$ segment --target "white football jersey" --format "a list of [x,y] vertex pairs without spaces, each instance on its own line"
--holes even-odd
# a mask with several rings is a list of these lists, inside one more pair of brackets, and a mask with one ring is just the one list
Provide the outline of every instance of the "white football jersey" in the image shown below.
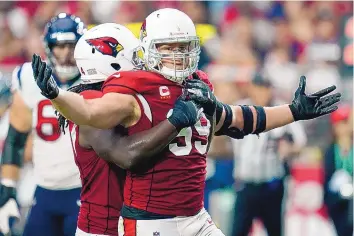
[[[26,63],[15,69],[12,76],[13,90],[18,91],[26,104],[32,111],[33,115],[32,125],[33,141],[33,155],[32,159],[34,166],[34,172],[36,179],[38,185],[45,188],[58,190],[61,189],[70,189],[80,187],[81,185],[80,177],[78,168],[75,164],[69,130],[65,131],[65,136],[59,129],[57,118],[55,114],[55,110],[49,100],[43,96],[34,79],[31,63]],[[74,86],[80,83],[79,80],[72,85]],[[61,87],[66,90],[67,87]]]

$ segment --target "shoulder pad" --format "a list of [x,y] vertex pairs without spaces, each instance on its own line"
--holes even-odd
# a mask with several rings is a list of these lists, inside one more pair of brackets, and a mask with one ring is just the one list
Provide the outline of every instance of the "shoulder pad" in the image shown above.
[[104,95],[102,91],[92,90],[87,90],[83,91],[79,94],[81,95],[86,99],[91,99],[100,98]]
[[152,87],[164,85],[164,83],[168,83],[170,82],[158,74],[152,72],[142,71],[126,71],[124,72],[118,72],[112,75],[107,79],[103,85],[102,90],[103,94],[113,92],[127,94],[135,94],[139,93],[141,94],[145,94],[151,91]]
[[31,63],[27,62],[20,66],[15,68],[12,75],[12,91],[14,92],[16,91],[23,99],[26,105],[31,109],[37,106],[37,100],[40,95],[40,90],[37,85],[33,76],[33,72]]
[[26,88],[28,87],[28,83],[31,84],[35,81],[28,81],[32,79],[27,78],[30,77],[34,80],[33,76],[33,72],[32,68],[31,63],[28,62],[16,67],[15,68],[12,73],[12,90],[21,90],[23,87]]
[[134,72],[130,71],[128,72],[117,72],[108,77],[106,81],[104,83],[102,87],[102,91],[104,94],[109,93],[117,93],[132,94],[136,93],[134,90],[135,87],[137,87],[136,79],[136,75]]

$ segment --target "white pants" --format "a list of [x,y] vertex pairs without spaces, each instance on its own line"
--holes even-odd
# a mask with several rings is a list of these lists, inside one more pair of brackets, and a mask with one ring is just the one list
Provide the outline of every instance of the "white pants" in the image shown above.
[[76,231],[75,236],[106,236],[108,235],[96,234],[87,233],[81,230],[77,227]]
[[169,236],[225,236],[215,225],[207,211],[203,208],[197,215],[188,217],[177,217],[169,219],[149,220],[139,220],[125,219],[120,217],[118,228],[119,236],[164,236],[168,235]]

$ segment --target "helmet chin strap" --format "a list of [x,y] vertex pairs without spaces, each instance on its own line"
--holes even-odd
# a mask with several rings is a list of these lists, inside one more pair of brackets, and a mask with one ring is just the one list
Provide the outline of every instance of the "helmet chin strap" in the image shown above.
[[[190,66],[188,66],[192,64],[192,60],[190,58],[179,58],[175,57],[174,52],[170,58],[174,61],[174,63],[173,68],[170,68],[164,65],[162,62],[163,57],[159,56],[158,54],[153,56],[150,54],[147,58],[147,63],[146,63],[149,69],[149,70],[153,71],[162,75],[167,79],[177,83],[182,84],[184,80],[194,72]],[[182,59],[183,63],[182,69],[183,68],[187,68],[183,70],[177,70],[176,68],[177,66],[175,61],[179,59]],[[188,64],[187,62],[188,59]]]
[[159,71],[161,71],[158,73],[160,73],[166,77],[168,79],[177,83],[182,84],[185,79],[185,78],[189,76],[185,71],[181,72],[179,72],[173,69],[171,69],[165,66],[162,66]]

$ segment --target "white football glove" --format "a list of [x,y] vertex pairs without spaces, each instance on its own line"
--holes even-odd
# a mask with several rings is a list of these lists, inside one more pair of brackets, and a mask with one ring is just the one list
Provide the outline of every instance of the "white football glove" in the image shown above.
[[336,171],[335,172],[332,176],[329,182],[329,190],[333,192],[339,193],[343,198],[347,198],[352,196],[353,192],[353,183],[352,176],[346,171],[341,169]]
[[15,217],[19,219],[20,217],[20,213],[16,202],[15,199],[11,198],[0,208],[0,232],[1,232],[6,235],[7,234],[9,233],[10,229],[9,223],[10,217]]
[[16,182],[10,179],[3,179],[1,180],[0,189],[0,230],[4,235],[8,234],[10,230],[9,221],[11,217],[15,217],[19,218],[20,216],[19,210],[15,198],[16,200]]

